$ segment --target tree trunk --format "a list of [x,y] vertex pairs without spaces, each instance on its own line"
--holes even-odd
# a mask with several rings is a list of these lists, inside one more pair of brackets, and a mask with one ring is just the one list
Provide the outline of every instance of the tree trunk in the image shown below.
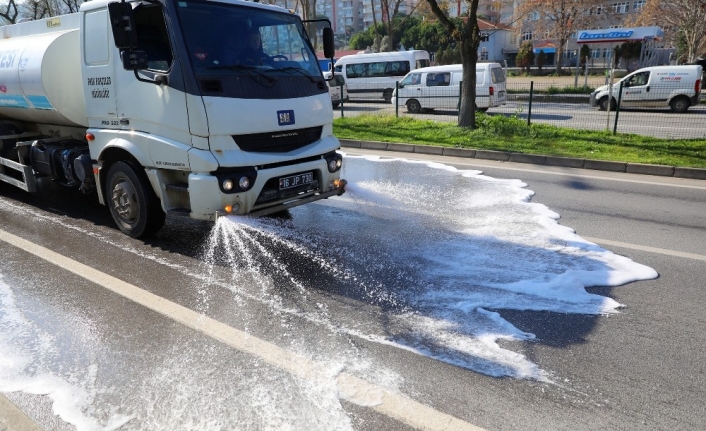
[[461,95],[461,100],[459,111],[458,126],[465,127],[476,128],[475,114],[476,114],[476,66],[478,58],[478,49],[480,42],[480,38],[477,17],[477,9],[479,0],[472,0],[469,9],[469,17],[461,43],[461,53],[462,57],[463,73]]

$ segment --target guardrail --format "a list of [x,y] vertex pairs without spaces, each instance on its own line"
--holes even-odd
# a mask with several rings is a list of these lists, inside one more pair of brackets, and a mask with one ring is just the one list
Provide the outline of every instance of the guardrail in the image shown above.
[[[506,115],[524,119],[530,124],[550,124],[561,127],[591,130],[605,130],[615,133],[629,133],[671,139],[706,139],[706,97],[700,96],[700,103],[693,97],[674,95],[674,85],[623,88],[619,85],[615,86],[611,103],[607,96],[591,103],[591,92],[595,89],[588,87],[559,87],[549,84],[538,84],[533,81],[528,84],[506,83],[504,91],[495,86],[493,100],[498,100],[498,96],[504,96],[504,103],[488,107],[489,95],[477,95],[477,107],[489,115]],[[365,94],[349,90],[350,101],[341,105],[335,112],[334,116],[356,115],[362,113],[380,113],[441,121],[457,121],[461,86],[409,87],[401,91],[397,89],[391,103],[385,103],[383,96],[387,86],[371,85]],[[693,88],[695,83],[681,85]]]

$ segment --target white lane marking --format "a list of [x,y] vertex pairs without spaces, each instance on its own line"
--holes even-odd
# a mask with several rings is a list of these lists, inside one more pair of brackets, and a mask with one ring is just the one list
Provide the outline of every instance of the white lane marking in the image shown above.
[[592,242],[603,245],[608,245],[643,251],[660,254],[678,257],[693,259],[702,261],[706,261],[706,256],[697,254],[682,252],[677,251],[634,244],[598,238],[594,238],[582,236],[585,239]]
[[[451,156],[442,156],[449,159],[453,159],[453,162],[443,159],[439,159],[439,156],[425,155],[418,153],[396,153],[392,151],[380,150],[373,150],[357,149],[349,147],[343,147],[340,151],[358,156],[369,155],[392,158],[419,160],[427,161],[432,160],[442,163],[468,167],[474,170],[479,170],[479,168],[487,168],[500,169],[512,171],[536,173],[587,179],[603,180],[659,186],[670,187],[685,188],[699,190],[706,190],[706,185],[675,184],[670,181],[704,181],[684,178],[670,177],[662,177],[671,182],[661,182],[633,179],[584,174],[580,173],[587,169],[556,166],[538,165],[530,165],[535,167],[529,167],[525,168],[519,167],[507,166],[507,164],[521,164],[514,162],[504,162],[480,159],[471,159],[476,162],[469,162],[462,158]],[[606,171],[607,175],[617,174],[635,176],[642,175],[622,172],[611,172]],[[550,169],[571,169],[577,171],[572,173],[562,172],[557,172]],[[399,154],[396,156],[388,155],[390,153]]]
[[[229,346],[257,357],[269,364],[303,379],[308,379],[328,373],[325,365],[284,349],[156,295],[62,255],[0,229],[0,240],[5,242],[98,285],[134,302],[159,313],[179,323],[202,333]],[[338,397],[349,402],[372,409],[416,429],[438,431],[484,431],[483,429],[445,413],[440,412],[407,397],[376,385],[344,371],[337,375]]]

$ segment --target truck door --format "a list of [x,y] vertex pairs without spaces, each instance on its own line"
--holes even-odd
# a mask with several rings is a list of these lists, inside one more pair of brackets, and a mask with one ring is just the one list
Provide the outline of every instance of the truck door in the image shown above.
[[[115,64],[116,85],[120,88],[117,93],[117,111],[125,129],[131,130],[146,131],[153,135],[165,137],[180,142],[191,144],[191,138],[187,110],[186,95],[184,91],[183,77],[179,72],[161,6],[159,4],[149,5],[144,4],[134,10],[134,17],[139,49],[145,52],[147,59],[147,68],[137,72],[141,80],[136,79],[134,70],[125,70],[120,61]],[[166,78],[166,83],[159,84],[154,81],[158,78]]]
[[89,127],[106,128],[120,128],[117,114],[114,69],[115,59],[111,51],[110,34],[106,27],[109,21],[107,8],[91,10],[85,13],[81,38],[83,65],[83,88]]

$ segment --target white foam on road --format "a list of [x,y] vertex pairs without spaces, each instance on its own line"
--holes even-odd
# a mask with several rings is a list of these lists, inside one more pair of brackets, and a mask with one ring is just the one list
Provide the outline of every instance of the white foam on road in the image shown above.
[[[464,171],[442,164],[370,157],[348,157],[343,175],[349,182],[345,197],[324,202],[330,211],[324,219],[316,205],[295,209],[291,220],[235,218],[220,219],[214,232],[208,259],[223,260],[223,249],[236,280],[251,274],[267,275],[259,287],[262,296],[275,295],[288,285],[303,297],[327,289],[311,280],[330,275],[346,287],[345,294],[386,310],[386,334],[365,331],[337,321],[339,329],[380,343],[391,344],[489,375],[548,380],[548,374],[524,356],[498,345],[497,340],[533,340],[535,335],[520,330],[502,317],[502,310],[525,310],[599,315],[616,313],[623,305],[607,296],[586,292],[588,286],[614,286],[657,277],[654,270],[583,239],[570,228],[557,223],[560,216],[542,204],[529,202],[533,194],[522,181],[492,179],[477,171]],[[314,264],[305,274],[297,270],[297,258]],[[306,313],[312,320],[331,321],[329,317],[310,309]],[[235,291],[247,291],[237,281]],[[287,307],[287,301],[277,301],[277,307]]]

